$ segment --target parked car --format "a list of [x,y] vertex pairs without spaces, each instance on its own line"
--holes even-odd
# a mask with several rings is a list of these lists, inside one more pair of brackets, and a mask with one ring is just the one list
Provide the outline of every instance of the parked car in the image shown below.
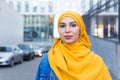
[[49,50],[51,46],[49,45],[41,45],[43,46],[39,46],[42,54],[45,53],[47,53]]
[[24,61],[26,59],[31,60],[29,59],[34,59],[35,55],[35,53],[33,49],[32,45],[28,44],[18,44],[17,46],[23,51],[24,57]]
[[21,49],[16,46],[0,46],[0,65],[3,66],[7,65],[14,66],[14,64],[19,62],[22,63],[23,61],[23,53]]
[[34,48],[35,56],[42,57],[43,54],[42,53],[40,48],[35,48],[37,47]]

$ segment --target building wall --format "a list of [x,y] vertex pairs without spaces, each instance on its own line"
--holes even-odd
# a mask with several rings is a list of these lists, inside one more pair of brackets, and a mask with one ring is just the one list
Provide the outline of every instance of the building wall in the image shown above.
[[0,45],[5,44],[14,44],[21,43],[23,40],[23,17],[13,10],[6,5],[6,3],[4,3],[4,0],[1,0],[1,4],[0,15]]

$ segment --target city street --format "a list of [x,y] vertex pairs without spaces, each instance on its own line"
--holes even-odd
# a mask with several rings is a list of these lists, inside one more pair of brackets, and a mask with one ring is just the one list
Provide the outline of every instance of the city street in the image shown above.
[[0,67],[0,80],[35,80],[35,77],[38,66],[39,63],[41,58],[40,57],[36,57],[35,59],[29,61],[25,61],[21,64],[16,64],[15,66],[11,67],[5,66],[7,67]]
[[[36,73],[40,62],[42,57],[36,57],[33,59],[33,53],[35,53],[35,57],[37,55],[42,55],[38,53],[48,53],[48,51],[52,46],[52,49],[54,54],[54,43],[56,49],[56,44],[60,49],[59,51],[58,49],[58,53],[67,54],[71,51],[76,54],[72,56],[76,58],[80,57],[78,53],[77,47],[80,49],[80,56],[81,54],[81,50],[83,50],[80,46],[85,46],[86,47],[90,49],[89,51],[98,55],[101,59],[109,71],[113,80],[120,80],[120,25],[120,0],[67,0],[66,2],[63,0],[8,0],[0,0],[0,33],[1,31],[0,38],[0,65],[3,64],[2,65],[6,64],[10,62],[12,66],[14,61],[15,62],[22,62],[18,64],[17,64],[12,67],[8,66],[0,66],[0,76],[0,80],[35,80]],[[72,60],[69,65],[69,60],[67,64],[68,65],[68,69],[70,65],[71,73],[72,74],[78,70],[73,70],[79,68],[83,66],[74,66],[79,64],[78,62],[72,67],[71,68]],[[24,61],[22,64],[24,52],[25,53],[27,53],[25,55],[31,54],[30,55],[26,57],[32,59],[33,60]],[[85,70],[85,73],[90,66],[86,66],[87,69],[80,71],[77,72],[81,72],[80,76],[83,75]],[[72,46],[75,50],[72,50],[71,46],[71,44],[77,43],[75,42],[80,42],[80,45],[76,46],[76,44]],[[71,29],[71,25],[72,27],[76,26],[80,29],[79,32],[77,30]],[[63,40],[61,36],[64,36],[64,32],[65,34],[64,39],[68,41],[73,41],[71,42],[67,42]],[[59,30],[59,25],[65,29],[63,30]],[[76,34],[73,33],[79,33],[81,34],[74,39],[77,35]],[[59,39],[61,43],[59,47],[59,42],[55,39]],[[101,77],[106,79],[107,80],[111,80],[107,78],[109,77]],[[64,16],[64,11],[66,16],[62,17],[62,12]],[[64,57],[69,59],[69,55],[68,55]],[[81,62],[85,60],[84,59],[80,60],[76,59]],[[96,63],[99,64],[99,62],[96,58]],[[95,70],[100,70],[100,66]],[[71,11],[67,13],[70,15],[67,15],[66,11]],[[65,25],[61,25],[61,22],[65,23],[63,24]],[[19,45],[21,44],[27,45],[27,46]],[[66,46],[66,44],[70,45],[70,47]],[[88,50],[84,49],[86,50],[82,52],[84,53]],[[75,22],[71,24],[71,21]],[[67,49],[70,50],[68,53]],[[20,51],[20,46],[22,47]],[[55,56],[55,58],[60,58]],[[65,31],[68,29],[68,32]],[[63,45],[62,47],[61,45],[62,43]],[[64,47],[66,48],[64,51]],[[94,71],[94,67],[92,70]],[[44,68],[47,69],[48,71],[48,68]],[[81,45],[82,42],[83,45]],[[75,16],[74,14],[75,11]],[[53,42],[56,41],[55,43]],[[100,73],[102,72],[101,70]]]

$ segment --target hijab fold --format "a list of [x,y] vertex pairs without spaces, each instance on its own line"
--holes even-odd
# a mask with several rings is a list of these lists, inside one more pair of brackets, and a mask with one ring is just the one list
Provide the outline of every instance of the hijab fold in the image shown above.
[[52,69],[55,73],[58,79],[61,80],[106,80],[107,77],[107,80],[112,80],[106,67],[103,61],[99,56],[95,55],[95,53],[91,51],[90,50],[90,45],[91,47],[90,41],[88,37],[86,32],[84,23],[80,14],[70,11],[68,11],[62,14],[61,15],[58,20],[58,26],[60,22],[64,17],[69,17],[73,18],[76,22],[80,29],[80,34],[78,42],[73,43],[69,44],[64,43],[60,40],[62,39],[56,39],[53,44],[53,45],[49,51],[48,54],[48,58],[50,65]]

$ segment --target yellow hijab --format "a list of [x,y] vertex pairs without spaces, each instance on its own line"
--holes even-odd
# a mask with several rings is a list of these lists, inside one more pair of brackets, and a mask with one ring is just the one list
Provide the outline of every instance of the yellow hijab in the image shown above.
[[80,29],[80,32],[79,41],[71,44],[67,44],[62,42],[61,39],[56,39],[53,45],[48,53],[48,57],[49,63],[52,69],[56,75],[59,80],[112,80],[110,75],[102,59],[98,56],[93,53],[95,52],[91,52],[90,49],[91,44],[86,32],[84,23],[82,17],[78,13],[70,11],[67,11],[62,14],[61,15],[58,20],[58,26],[62,19],[66,17],[70,17],[74,19],[78,25]]

